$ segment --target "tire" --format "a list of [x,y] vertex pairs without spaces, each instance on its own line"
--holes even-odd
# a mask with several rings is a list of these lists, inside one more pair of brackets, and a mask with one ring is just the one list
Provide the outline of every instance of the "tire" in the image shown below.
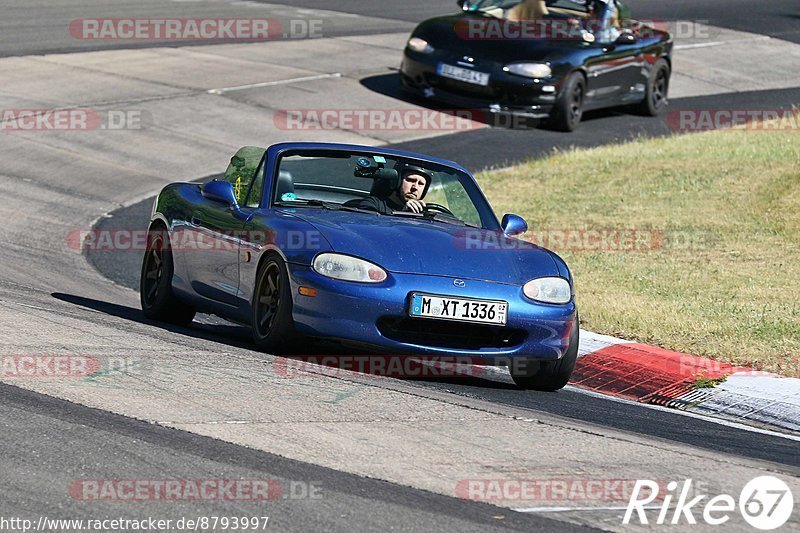
[[196,313],[195,309],[179,300],[172,291],[172,281],[174,273],[174,264],[169,242],[169,237],[166,228],[160,225],[153,225],[148,232],[147,244],[142,264],[140,279],[140,298],[141,306],[145,316],[149,319],[185,327],[191,323]]
[[292,293],[289,281],[288,271],[284,262],[278,254],[270,253],[262,262],[257,273],[252,306],[252,330],[254,342],[261,351],[282,353],[290,350],[296,340],[296,335],[292,315]]
[[670,69],[668,63],[663,59],[659,59],[654,65],[647,83],[645,99],[635,107],[637,113],[646,116],[657,116],[662,113],[668,104],[668,95],[670,76]]
[[586,82],[582,74],[574,71],[566,80],[554,106],[551,116],[547,124],[553,129],[558,131],[569,132],[574,131],[581,121],[583,114],[583,103],[586,91]]
[[561,359],[554,361],[542,361],[535,359],[530,359],[521,364],[519,369],[513,367],[511,374],[514,381],[520,388],[532,390],[552,392],[560,389],[567,385],[574,370],[577,358],[579,342],[579,321],[577,317],[570,336],[570,343],[566,353]]

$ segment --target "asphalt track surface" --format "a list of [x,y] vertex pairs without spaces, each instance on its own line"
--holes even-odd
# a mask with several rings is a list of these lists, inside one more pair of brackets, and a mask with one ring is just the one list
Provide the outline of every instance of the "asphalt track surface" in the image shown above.
[[[464,501],[381,481],[347,474],[185,432],[169,429],[56,399],[0,383],[0,418],[2,422],[0,468],[4,473],[4,496],[0,504],[0,516],[67,518],[82,518],[91,507],[91,519],[135,518],[152,517],[176,521],[183,517],[218,516],[270,517],[268,530],[289,531],[352,531],[355,523],[361,531],[378,531],[393,523],[396,531],[532,531],[541,530],[567,532],[593,530],[543,517],[503,510],[491,505]],[[74,480],[84,478],[88,469],[101,479],[253,479],[275,481],[282,487],[281,496],[266,502],[228,501],[181,502],[155,501],[145,503],[138,513],[132,513],[130,502],[89,502],[67,496],[67,489]],[[290,485],[297,480],[314,480],[309,482],[321,499],[300,499],[305,493],[307,485]]]
[[[7,475],[0,515],[86,514],[86,504],[65,497],[63,487],[89,470],[97,477],[114,478],[134,477],[171,478],[224,477],[320,480],[326,489],[324,502],[276,501],[265,508],[282,530],[353,530],[378,530],[388,523],[403,531],[455,530],[482,531],[493,529],[567,531],[578,529],[569,524],[464,501],[385,482],[371,480],[172,429],[167,429],[9,386],[0,384],[0,441],[5,452],[0,455],[0,470]],[[796,471],[800,465],[796,442],[594,396],[567,389],[553,395],[519,391],[506,379],[469,381],[428,381],[406,382],[423,390],[434,390],[552,414],[651,437],[655,441],[674,441],[706,449],[776,463],[775,470]],[[572,135],[493,128],[397,145],[404,149],[428,152],[459,161],[475,170],[545,154],[555,147],[594,146],[637,137],[669,134],[666,124],[613,111],[587,117],[580,130]],[[116,1],[112,10],[101,0],[14,1],[4,4],[0,27],[0,56],[125,47],[133,45],[76,43],[63,30],[63,20],[94,16],[180,16],[186,9],[186,3]],[[797,28],[800,15],[797,1],[744,2],[739,0],[657,2],[646,0],[629,2],[641,18],[708,20],[710,24],[800,42]],[[455,1],[367,2],[344,0],[334,5],[316,0],[298,0],[284,3],[295,7],[320,8],[397,20],[397,24],[344,27],[339,34],[365,34],[401,30],[426,17],[454,10]],[[799,89],[732,94],[673,102],[673,106],[736,108],[753,105],[778,109],[800,101]],[[148,504],[147,514],[165,518],[196,515],[262,514],[264,508],[225,502],[214,504]],[[93,255],[89,260],[106,276],[124,286],[137,286],[140,256],[117,253],[113,261]],[[245,328],[197,324],[192,330],[176,330],[172,334],[210,338],[224,344],[247,345]],[[152,201],[148,200],[116,213],[102,223],[115,229],[143,227]],[[142,320],[139,310],[58,294],[57,298],[137,322]],[[91,507],[92,518],[131,512],[129,507],[112,504]],[[376,92],[394,91],[387,76],[362,82]],[[161,46],[165,43],[149,43],[139,46]],[[752,15],[755,3],[760,16]]]

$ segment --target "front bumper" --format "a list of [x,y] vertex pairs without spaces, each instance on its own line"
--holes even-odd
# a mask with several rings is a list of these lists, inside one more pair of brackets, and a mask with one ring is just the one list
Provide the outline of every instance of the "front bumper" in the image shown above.
[[[576,318],[576,308],[573,302],[565,305],[535,304],[524,297],[520,286],[481,281],[466,280],[466,288],[455,288],[454,278],[412,274],[390,274],[386,282],[371,285],[339,281],[321,276],[306,266],[289,264],[289,271],[293,297],[293,318],[298,332],[305,335],[342,341],[365,348],[404,354],[469,356],[488,364],[521,357],[548,360],[561,359],[568,348],[569,336]],[[503,300],[509,303],[507,326],[488,326],[439,320],[411,318],[407,316],[409,296],[413,291],[457,297]],[[298,293],[299,286],[312,287],[318,291],[315,297],[303,296]]]
[[422,97],[442,104],[464,109],[474,109],[496,114],[508,114],[538,119],[548,117],[555,103],[559,85],[551,80],[534,80],[503,72],[502,66],[498,64],[475,62],[475,70],[490,73],[489,86],[483,86],[463,82],[440,76],[436,71],[440,62],[459,66],[462,58],[443,56],[438,53],[429,56],[405,51],[400,71],[401,83],[405,89]]

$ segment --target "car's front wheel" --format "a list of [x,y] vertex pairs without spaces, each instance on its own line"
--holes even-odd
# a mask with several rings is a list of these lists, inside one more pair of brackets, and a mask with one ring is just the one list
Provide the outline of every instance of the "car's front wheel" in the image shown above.
[[196,313],[195,309],[177,299],[172,290],[172,280],[174,272],[173,258],[169,242],[169,237],[166,228],[157,224],[148,231],[146,249],[142,265],[140,280],[140,298],[141,306],[145,316],[150,319],[177,325],[185,326],[191,323]]
[[548,124],[553,128],[559,131],[569,132],[574,131],[582,119],[583,113],[583,105],[586,89],[586,83],[582,74],[578,72],[573,72],[567,79],[564,84],[555,104]]
[[530,359],[526,361],[518,361],[511,368],[511,375],[515,383],[520,387],[526,389],[544,391],[556,391],[566,386],[573,372],[577,359],[579,340],[579,321],[577,316],[571,333],[569,345],[565,354],[561,359],[553,361]]
[[288,271],[285,264],[279,255],[272,253],[263,260],[257,274],[254,295],[252,305],[252,331],[255,344],[263,351],[272,352],[284,352],[291,347],[296,338],[292,316],[292,294],[289,281]]

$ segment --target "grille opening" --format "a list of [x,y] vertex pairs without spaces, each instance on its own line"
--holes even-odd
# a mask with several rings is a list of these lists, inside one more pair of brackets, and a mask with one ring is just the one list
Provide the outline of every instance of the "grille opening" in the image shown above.
[[441,320],[383,317],[377,321],[377,326],[381,334],[390,339],[399,342],[444,348],[467,349],[471,350],[485,348],[509,348],[519,345],[526,339],[527,333],[522,330],[498,326],[453,322]]

